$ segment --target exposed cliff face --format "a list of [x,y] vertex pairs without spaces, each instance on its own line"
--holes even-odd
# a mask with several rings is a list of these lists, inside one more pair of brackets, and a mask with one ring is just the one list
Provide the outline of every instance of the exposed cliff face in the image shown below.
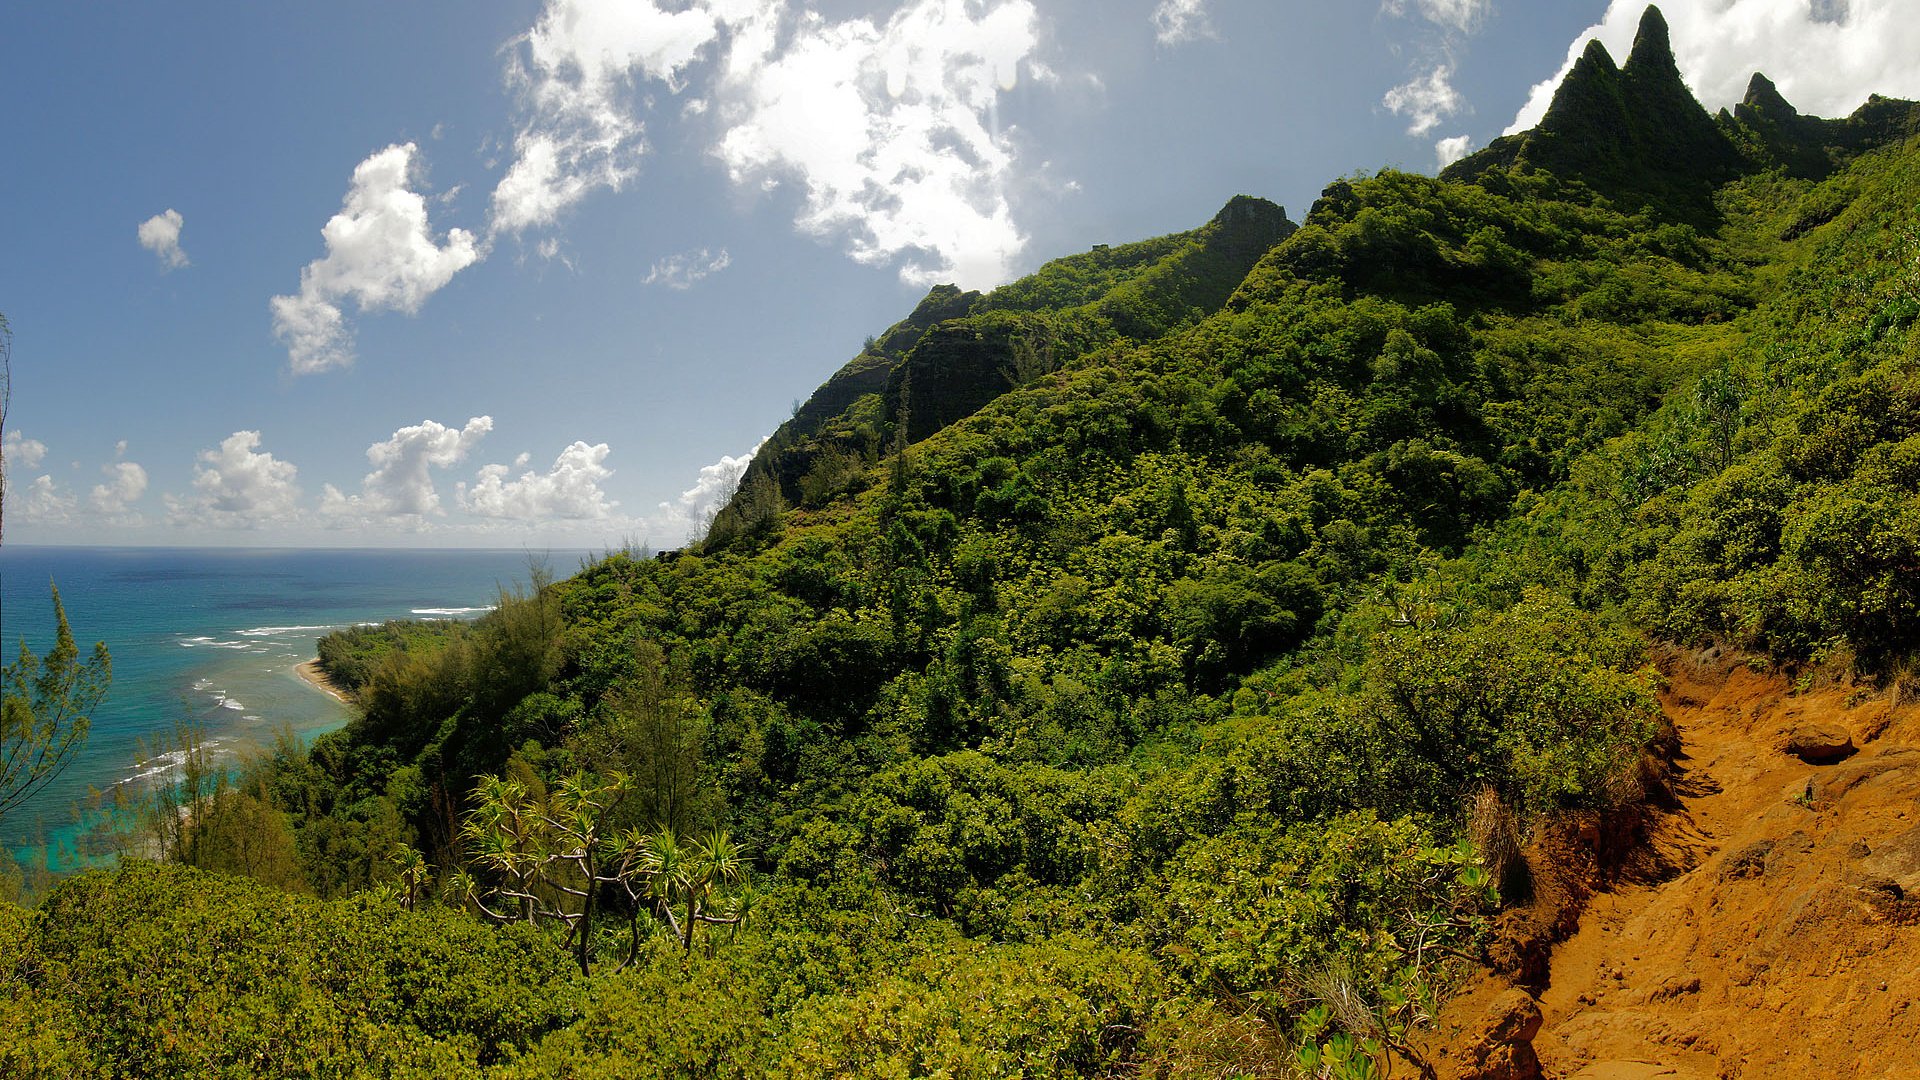
[[972,414],[1007,391],[1069,364],[1105,343],[1149,341],[1222,307],[1262,256],[1296,229],[1281,207],[1263,199],[1236,195],[1201,229],[1139,243],[1108,247],[1050,262],[1033,275],[984,295],[943,284],[933,289],[910,316],[878,337],[822,385],[771,438],[745,472],[740,490],[765,493],[772,484],[789,506],[820,502],[861,483],[861,475],[900,434],[894,428],[904,418],[906,439],[912,443]]
[[946,284],[935,286],[906,319],[890,328],[825,382],[781,430],[795,436],[818,431],[822,424],[839,415],[863,395],[884,391],[890,371],[922,338],[927,331],[939,323],[967,316],[981,298],[979,291],[961,291],[957,286]]
[[1261,256],[1295,229],[1282,208],[1263,199],[1237,195],[1187,243],[1084,304],[1071,308],[1027,312],[1024,318],[1009,318],[1015,309],[1002,309],[996,319],[994,296],[985,299],[981,317],[935,326],[890,374],[886,386],[886,415],[891,419],[906,418],[908,442],[916,442],[972,414],[1007,391],[1059,367],[1111,340],[1150,341],[1223,306]]

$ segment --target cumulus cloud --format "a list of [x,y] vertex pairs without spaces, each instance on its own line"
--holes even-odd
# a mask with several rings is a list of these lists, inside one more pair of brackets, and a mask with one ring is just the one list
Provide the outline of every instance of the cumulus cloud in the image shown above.
[[686,290],[699,281],[723,270],[730,265],[731,259],[726,249],[713,254],[707,248],[668,256],[654,263],[642,284],[659,284],[677,290]]
[[435,240],[429,225],[426,198],[412,188],[415,144],[390,145],[356,166],[342,209],[321,230],[327,254],[302,269],[299,293],[271,298],[275,334],[288,347],[291,371],[301,375],[351,364],[353,343],[341,306],[351,300],[361,313],[394,310],[412,314],[458,272],[482,256],[474,234],[456,227],[448,231],[443,245]]
[[526,118],[514,140],[514,160],[492,196],[491,229],[510,234],[553,223],[569,208],[597,188],[620,189],[635,173],[644,150],[644,127],[627,100],[633,75],[662,80],[677,90],[681,72],[719,32],[718,16],[700,2],[679,11],[663,10],[650,0],[550,0],[535,26],[513,45],[508,77],[523,99]]
[[1440,27],[1462,35],[1471,33],[1491,10],[1491,0],[1384,0],[1382,7],[1384,13],[1399,17],[1419,17]]
[[1205,6],[1205,0],[1161,0],[1152,13],[1152,21],[1156,31],[1156,38],[1162,45],[1174,45],[1215,36]]
[[185,218],[176,210],[170,208],[142,222],[138,227],[137,235],[140,245],[154,253],[158,258],[163,270],[177,269],[189,265],[188,257],[180,245],[180,238]]
[[22,522],[41,524],[59,524],[68,522],[76,509],[77,501],[73,495],[61,489],[50,475],[41,475],[33,480],[15,502],[14,511]]
[[270,454],[259,450],[262,435],[257,431],[238,431],[229,436],[218,447],[200,452],[194,470],[192,497],[166,497],[170,520],[177,524],[208,525],[226,528],[253,528],[290,519],[297,513],[301,492],[296,483],[297,467]]
[[[1427,72],[1387,91],[1381,104],[1392,113],[1406,119],[1408,136],[1425,137],[1444,120],[1470,110],[1466,99],[1453,85],[1455,59],[1466,38],[1475,33],[1491,9],[1491,0],[1382,0],[1381,13],[1428,24],[1415,51]],[[1463,156],[1469,144],[1466,136],[1456,136],[1436,141],[1434,150],[1442,168]]]
[[775,51],[771,34],[742,34],[734,43],[722,113],[729,126],[717,150],[736,182],[793,180],[806,200],[797,224],[807,234],[842,237],[852,258],[868,264],[898,264],[902,279],[917,286],[948,279],[967,287],[987,287],[1005,280],[1026,240],[1013,221],[1007,192],[1014,174],[1014,146],[995,121],[999,95],[1015,87],[1021,64],[1037,46],[1037,13],[1029,0],[1011,0],[980,9],[946,0],[920,0],[903,6],[882,24],[858,18],[836,23],[810,12],[801,15],[783,51]]
[[550,470],[543,473],[529,470],[512,479],[510,466],[499,464],[484,465],[478,472],[476,483],[457,485],[458,500],[462,508],[482,517],[529,522],[600,519],[608,518],[617,503],[608,499],[599,485],[614,473],[603,464],[611,451],[606,443],[590,445],[578,440],[561,452]]
[[106,515],[118,515],[126,513],[146,492],[148,485],[148,475],[141,465],[128,461],[119,461],[102,466],[102,471],[109,479],[104,483],[95,485],[90,492],[90,506],[95,512]]
[[330,484],[323,485],[321,512],[330,517],[361,516],[414,516],[445,515],[432,479],[432,469],[445,469],[464,460],[475,445],[493,428],[491,416],[472,417],[463,428],[455,429],[430,420],[396,430],[389,439],[368,446],[366,457],[375,468],[363,478],[361,494],[349,495]]
[[1464,99],[1451,84],[1452,68],[1442,64],[1427,75],[1392,89],[1384,97],[1382,103],[1389,111],[1408,118],[1407,134],[1423,137],[1445,119],[1459,112],[1465,105]]
[[763,439],[741,455],[725,455],[715,463],[702,467],[693,486],[683,491],[677,499],[659,503],[658,525],[667,533],[692,539],[703,533],[715,513],[731,499],[747,466],[767,439]]
[[763,190],[791,182],[804,201],[797,224],[806,234],[841,239],[856,261],[899,266],[903,278],[918,285],[944,279],[981,287],[1004,280],[1024,243],[1007,199],[1016,164],[1013,140],[997,121],[998,97],[1011,89],[1037,46],[1037,14],[1031,0],[910,0],[882,21],[862,17],[839,20],[777,0],[693,0],[669,10],[657,0],[549,0],[538,22],[513,48],[508,81],[520,90],[525,116],[514,140],[514,159],[492,197],[491,229],[503,234],[551,224],[591,191],[622,188],[636,173],[645,148],[641,83],[651,80],[676,95],[699,79],[701,91],[678,109],[712,126],[716,154],[738,185]]
[[5,469],[10,472],[18,468],[36,468],[44,459],[47,453],[47,446],[38,440],[25,437],[18,428],[6,433],[0,445],[3,449]]
[[[1871,93],[1920,98],[1920,66],[1912,61],[1920,52],[1920,22],[1906,0],[1696,0],[1662,0],[1661,9],[1669,25],[1676,61],[1689,87],[1710,111],[1740,102],[1753,71],[1767,73],[1785,97],[1804,113],[1838,117],[1854,111]],[[1591,39],[1598,38],[1619,62],[1624,62],[1646,4],[1641,0],[1612,0],[1602,20],[1575,38],[1559,71],[1534,87],[1507,134],[1528,130],[1543,118],[1558,85]]]

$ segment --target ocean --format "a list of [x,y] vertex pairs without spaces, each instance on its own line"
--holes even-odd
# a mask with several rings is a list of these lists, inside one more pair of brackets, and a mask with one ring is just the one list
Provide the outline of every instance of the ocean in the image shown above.
[[166,768],[168,760],[143,758],[141,746],[164,742],[181,721],[196,725],[220,754],[238,756],[269,745],[284,728],[305,739],[338,728],[350,718],[348,707],[299,678],[293,668],[314,656],[317,640],[332,629],[399,618],[470,618],[490,609],[503,588],[525,587],[537,563],[563,578],[577,569],[585,553],[482,550],[336,550],[0,547],[0,640],[11,663],[23,639],[43,656],[54,638],[49,582],[56,584],[83,659],[97,640],[108,644],[114,674],[108,698],[94,711],[88,740],[55,782],[0,821],[0,843],[23,861],[44,850],[57,862],[59,845],[72,843],[77,809],[95,791]]

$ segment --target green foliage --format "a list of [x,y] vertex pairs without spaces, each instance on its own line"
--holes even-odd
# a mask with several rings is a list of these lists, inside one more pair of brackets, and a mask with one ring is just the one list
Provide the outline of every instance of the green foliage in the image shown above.
[[91,712],[107,694],[111,680],[111,660],[104,642],[96,644],[89,660],[82,662],[56,587],[51,592],[56,624],[54,645],[44,657],[35,654],[22,638],[16,659],[0,670],[0,818],[47,785],[68,763],[87,737]]
[[[1624,70],[1590,57],[1547,128],[1438,179],[1388,171],[1332,183],[1296,232],[1269,204],[1237,199],[1202,230],[1058,261],[985,297],[942,286],[841,370],[773,436],[701,544],[666,559],[613,551],[569,580],[505,596],[497,612],[445,634],[403,627],[331,639],[363,712],[348,729],[219,780],[166,850],[331,897],[372,888],[377,897],[332,906],[208,877],[227,994],[111,1019],[119,1042],[69,1052],[68,1072],[136,1073],[135,1031],[176,1071],[237,1069],[207,1034],[226,1010],[250,1053],[310,1042],[320,1061],[512,1075],[1381,1075],[1391,1060],[1416,1060],[1417,1033],[1479,943],[1524,835],[1553,814],[1632,801],[1658,721],[1645,641],[1726,638],[1788,659],[1851,654],[1869,671],[1911,666],[1920,606],[1920,256],[1918,147],[1846,133],[1901,131],[1890,105],[1850,128],[1796,127],[1782,103],[1716,122],[1686,100],[1652,23]],[[24,947],[0,1063],[58,1044],[108,1005],[45,979],[76,947],[45,914],[0,926]],[[457,1010],[302,958],[353,946],[379,970],[408,949],[455,973],[488,971],[490,945],[443,963],[427,942],[513,941],[533,958],[491,998],[465,981]],[[50,902],[102,952],[164,952],[148,925],[172,898],[112,929],[86,913],[122,890],[91,878]],[[433,902],[440,895],[512,925],[503,939]],[[152,980],[200,978],[214,961],[193,936],[185,962]]]
[[971,943],[928,953],[903,972],[884,977],[851,999],[820,999],[797,1011],[778,1058],[777,1073],[800,1077],[840,1077],[855,1062],[861,1075],[880,1077],[1045,1078],[1107,1075],[1122,1071],[1130,1059],[1161,986],[1151,964],[1141,955],[1105,948],[1087,940],[1063,937],[1041,945],[997,946]]
[[[606,780],[579,772],[556,782],[550,790],[496,777],[483,777],[462,830],[484,883],[468,870],[458,871],[449,882],[453,896],[493,922],[558,925],[584,977],[602,943],[596,936],[595,911],[613,902],[625,910],[625,967],[639,956],[649,932],[662,927],[690,954],[697,928],[742,925],[750,921],[758,900],[749,880],[745,852],[724,829],[685,843],[664,823],[652,832],[616,828],[618,809],[635,789],[629,777],[618,774]],[[418,853],[402,850],[401,862],[419,866]],[[412,882],[405,882],[404,907],[413,907]]]
[[530,1052],[487,1074],[509,1080],[555,1077],[571,1080],[678,1080],[685,1077],[743,1080],[769,1075],[762,1061],[767,1022],[756,984],[733,957],[708,958],[697,955],[596,979],[579,1021],[551,1034]]
[[355,693],[369,684],[378,670],[395,654],[422,654],[432,652],[464,637],[469,629],[468,623],[451,620],[392,620],[376,626],[355,626],[329,632],[316,643],[320,667],[334,683]]
[[1461,629],[1417,629],[1379,637],[1363,671],[1373,737],[1391,749],[1377,782],[1412,808],[1440,807],[1463,793],[1490,787],[1524,817],[1559,809],[1609,806],[1631,781],[1643,748],[1657,732],[1653,670],[1628,673],[1640,658],[1638,642],[1548,594],[1534,592],[1518,607]]
[[447,910],[418,913],[373,910],[364,902],[326,903],[294,898],[235,878],[168,867],[133,865],[112,873],[88,873],[63,884],[34,915],[27,947],[11,956],[6,998],[29,1013],[29,1026],[2,1028],[0,1062],[56,1032],[74,1040],[64,1052],[85,1075],[197,1076],[445,1075],[447,1071],[471,1073],[572,1017],[565,955],[534,933],[500,932]]

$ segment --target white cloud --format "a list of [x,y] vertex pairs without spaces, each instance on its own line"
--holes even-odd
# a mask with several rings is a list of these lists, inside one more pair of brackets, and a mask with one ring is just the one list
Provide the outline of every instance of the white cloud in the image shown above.
[[508,465],[492,464],[481,467],[474,484],[461,483],[457,488],[460,505],[469,512],[485,517],[531,522],[563,520],[606,519],[617,504],[607,499],[599,484],[614,473],[603,464],[611,451],[606,443],[590,445],[578,440],[562,451],[550,471],[543,473],[528,471],[513,479]]
[[323,485],[321,513],[330,517],[359,516],[413,516],[444,515],[430,471],[435,468],[447,468],[465,459],[473,447],[493,428],[491,416],[472,417],[460,430],[429,420],[397,430],[388,440],[370,445],[365,455],[375,469],[363,478],[361,494],[349,496],[330,484]]
[[1156,38],[1162,45],[1174,45],[1215,36],[1205,6],[1205,0],[1160,0],[1151,16],[1156,32]]
[[[1765,72],[1785,97],[1804,113],[1840,117],[1853,111],[1872,93],[1911,98],[1920,97],[1920,23],[1907,0],[1661,0],[1679,67],[1689,87],[1710,111],[1740,102],[1753,71]],[[1644,0],[1612,0],[1602,20],[1575,38],[1558,73],[1536,85],[1506,133],[1513,134],[1534,127],[1545,114],[1556,88],[1591,39],[1598,38],[1619,63],[1625,61],[1645,5]]]
[[1466,135],[1457,135],[1436,140],[1435,147],[1438,167],[1443,169],[1465,157],[1472,150],[1472,139]]
[[676,500],[660,503],[657,523],[665,533],[693,539],[703,533],[714,515],[732,496],[744,472],[754,456],[765,442],[764,438],[739,456],[726,455],[713,464],[702,467],[694,485],[682,492]]
[[118,461],[101,467],[108,478],[107,483],[95,485],[91,491],[90,506],[96,512],[108,515],[123,514],[144,495],[148,486],[148,477],[144,468],[135,462]]
[[1416,15],[1436,25],[1459,34],[1470,34],[1491,10],[1491,0],[1383,0],[1382,9],[1385,13],[1398,17]]
[[917,286],[947,279],[971,288],[1004,282],[1025,240],[1013,221],[1008,195],[1016,164],[1012,141],[996,122],[998,98],[1015,86],[1021,63],[1035,50],[1037,14],[1029,0],[1008,0],[990,7],[940,0],[917,0],[899,8],[883,25],[857,18],[835,23],[811,11],[800,15],[777,54],[771,28],[753,24],[735,36],[720,113],[728,126],[717,151],[737,183],[794,180],[806,198],[797,226],[813,235],[842,237],[852,258],[868,264],[899,264],[901,278]]
[[645,149],[640,81],[654,80],[676,95],[699,77],[703,85],[677,111],[712,126],[719,158],[742,188],[770,190],[790,181],[805,200],[797,225],[808,234],[842,239],[856,261],[900,265],[903,278],[918,285],[944,279],[981,287],[1004,280],[1024,243],[1008,202],[1015,162],[1014,142],[996,121],[1000,95],[1011,90],[1037,44],[1037,14],[1031,0],[909,0],[883,21],[861,18],[839,20],[777,0],[692,0],[669,11],[657,0],[549,0],[535,27],[514,46],[508,81],[522,93],[525,117],[514,141],[514,159],[492,196],[491,229],[508,234],[554,223],[573,205],[596,189],[618,190],[634,177]]
[[289,520],[297,513],[301,493],[296,483],[297,467],[258,449],[262,440],[258,431],[239,431],[226,438],[217,448],[202,451],[195,466],[193,484],[195,495],[187,499],[165,496],[170,519],[177,524],[248,528]]
[[352,363],[351,337],[340,305],[352,300],[362,313],[395,309],[412,315],[459,271],[483,257],[472,233],[456,228],[448,231],[444,246],[435,241],[429,225],[426,199],[411,188],[415,144],[389,146],[357,165],[342,209],[321,230],[328,253],[302,269],[299,294],[274,297],[271,302],[275,333],[287,346],[294,374],[308,374]]
[[3,441],[4,465],[6,470],[10,472],[18,468],[30,469],[38,466],[47,454],[47,448],[45,444],[35,439],[26,438],[18,428],[6,433]]
[[653,264],[642,284],[660,284],[676,290],[686,290],[699,281],[723,270],[730,265],[731,259],[726,249],[713,254],[707,248],[667,256]]
[[1459,112],[1465,104],[1464,99],[1451,84],[1452,67],[1442,64],[1423,78],[1418,78],[1391,90],[1384,97],[1382,103],[1389,111],[1408,118],[1408,135],[1424,136],[1446,118]]
[[60,524],[69,521],[78,503],[74,496],[60,489],[51,476],[42,474],[33,481],[15,503],[14,511],[23,522],[39,524]]
[[514,45],[508,81],[522,94],[526,118],[514,141],[514,161],[492,195],[491,228],[497,233],[518,233],[530,227],[552,225],[563,212],[597,188],[619,189],[634,175],[643,152],[643,126],[627,100],[633,75],[662,80],[677,90],[680,73],[720,31],[716,15],[702,2],[678,11],[663,10],[650,0],[550,0],[535,26]]
[[137,235],[140,246],[152,251],[158,258],[164,271],[189,266],[188,257],[179,244],[185,218],[176,210],[170,208],[142,222],[138,227]]

